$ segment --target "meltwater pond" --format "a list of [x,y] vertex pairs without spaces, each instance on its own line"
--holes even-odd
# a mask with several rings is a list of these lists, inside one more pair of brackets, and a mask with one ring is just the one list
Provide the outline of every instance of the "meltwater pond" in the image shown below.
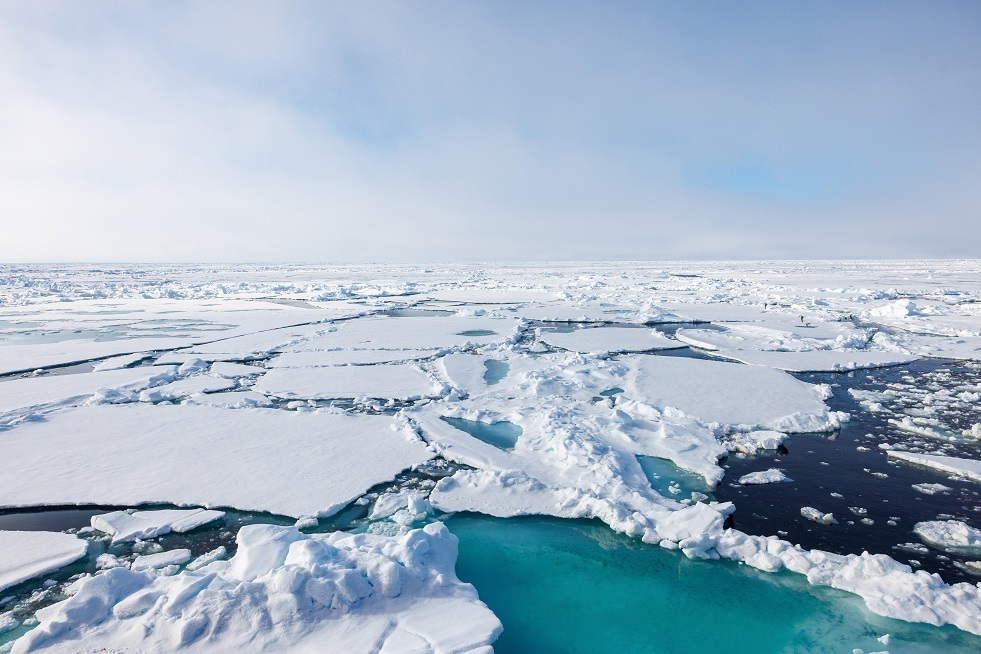
[[[727,562],[689,560],[682,555],[617,534],[599,522],[533,517],[501,519],[471,514],[456,514],[446,524],[459,539],[458,577],[475,585],[481,598],[502,621],[505,630],[494,646],[497,653],[644,653],[841,652],[862,651],[971,653],[981,650],[981,639],[950,627],[940,628],[897,621],[872,614],[856,596],[832,589],[810,586],[802,577],[789,573],[769,574]],[[888,646],[878,639],[889,633]]]

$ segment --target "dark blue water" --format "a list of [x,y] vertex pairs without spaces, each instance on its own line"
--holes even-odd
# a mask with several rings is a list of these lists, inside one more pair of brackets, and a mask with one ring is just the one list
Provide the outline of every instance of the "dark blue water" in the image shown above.
[[[836,375],[826,374],[798,375],[808,382],[831,384],[835,395],[827,402],[833,409],[849,412],[853,418],[834,434],[796,434],[785,442],[786,452],[748,458],[731,456],[725,464],[727,475],[714,494],[721,501],[733,501],[738,509],[733,516],[734,526],[745,532],[762,535],[778,535],[801,546],[839,553],[882,553],[928,571],[939,573],[949,583],[958,581],[977,582],[979,578],[957,566],[958,562],[981,559],[981,553],[970,555],[931,548],[925,553],[896,549],[897,545],[922,542],[912,531],[915,522],[940,519],[957,519],[981,529],[981,484],[953,479],[941,472],[889,460],[879,444],[905,443],[918,450],[942,447],[951,454],[981,459],[981,446],[967,439],[953,444],[901,432],[887,422],[888,415],[865,411],[846,389],[881,390],[903,378],[915,380],[935,373],[965,371],[961,364],[933,360],[915,362],[907,366]],[[744,487],[734,483],[743,474],[772,467],[782,469],[794,482]],[[799,515],[802,506],[811,506],[825,512],[833,512],[840,524],[824,526],[811,522]],[[940,482],[953,490],[932,496],[915,491],[912,484]],[[968,424],[972,417],[957,409],[958,416],[947,416],[952,423]],[[867,511],[856,515],[850,507]],[[862,523],[863,518],[873,521],[871,525]],[[975,408],[975,421],[981,420]]]

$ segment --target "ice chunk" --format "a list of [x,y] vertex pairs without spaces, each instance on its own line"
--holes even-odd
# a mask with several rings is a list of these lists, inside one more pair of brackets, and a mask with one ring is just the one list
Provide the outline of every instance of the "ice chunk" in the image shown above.
[[69,534],[37,531],[0,531],[0,590],[1,590],[67,565],[85,556],[88,547],[87,542]]
[[918,522],[912,530],[927,543],[943,548],[981,548],[981,530],[972,527],[964,522],[955,520],[946,520],[942,521],[930,521]]
[[210,372],[213,375],[226,378],[235,378],[261,374],[265,372],[265,368],[237,363],[227,362],[216,362],[211,365]]
[[953,474],[977,482],[981,482],[981,461],[960,458],[947,456],[920,454],[895,450],[888,450],[887,455],[892,458]]
[[139,571],[162,568],[172,565],[181,565],[190,561],[191,553],[189,549],[176,549],[147,555],[139,556],[132,562],[131,569],[134,571]]
[[120,511],[92,516],[91,521],[92,527],[113,536],[112,542],[116,543],[139,539],[144,540],[154,538],[172,532],[183,533],[223,517],[224,513],[220,511],[197,509],[188,510],[164,510],[127,512]]
[[809,520],[826,525],[837,524],[838,522],[834,517],[832,513],[824,513],[819,510],[808,506],[800,508],[801,515]]
[[747,474],[739,478],[738,482],[743,485],[755,485],[794,481],[789,478],[779,469],[772,468],[765,471],[759,471]]

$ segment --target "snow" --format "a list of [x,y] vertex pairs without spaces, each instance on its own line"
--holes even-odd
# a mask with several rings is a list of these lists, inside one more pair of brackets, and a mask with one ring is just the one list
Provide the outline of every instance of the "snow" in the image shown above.
[[332,514],[376,484],[393,478],[399,471],[428,460],[432,455],[410,432],[396,429],[396,423],[387,416],[359,415],[244,408],[232,411],[208,406],[143,404],[82,407],[53,413],[43,422],[30,422],[0,434],[5,465],[0,470],[0,486],[5,490],[0,502],[3,507],[83,504],[126,506],[153,503],[169,503],[186,506],[225,507],[268,512],[295,517]]
[[431,357],[439,353],[439,350],[404,349],[396,350],[354,349],[339,349],[335,350],[287,352],[280,354],[267,363],[268,368],[287,368],[392,363],[407,362]]
[[575,352],[601,354],[623,352],[643,352],[656,350],[682,348],[686,345],[650,329],[617,327],[603,327],[578,329],[570,332],[545,332],[538,339],[552,346]]
[[821,431],[830,431],[838,426],[840,419],[826,408],[820,390],[781,371],[761,367],[677,357],[635,356],[629,357],[630,371],[621,384],[625,396],[660,407],[674,407],[705,422],[731,426],[758,427],[789,433]]
[[261,374],[266,371],[260,367],[228,362],[214,362],[210,368],[210,374],[214,376],[229,378],[238,378]]
[[913,530],[921,539],[928,543],[941,548],[968,548],[972,549],[981,548],[981,529],[976,529],[961,521],[953,520],[945,520],[941,521],[926,521],[916,523]]
[[102,389],[124,392],[133,392],[174,379],[174,367],[143,367],[99,372],[21,378],[0,382],[0,421],[11,419],[15,416],[6,414],[28,415],[41,410],[79,403]]
[[739,478],[738,483],[744,485],[755,485],[794,481],[789,478],[779,469],[772,468],[765,471],[758,471],[744,475]]
[[254,390],[270,396],[292,399],[325,399],[366,397],[385,399],[407,399],[439,395],[441,388],[429,376],[417,367],[407,364],[381,364],[370,366],[346,366],[288,369],[278,368],[270,370],[254,384]]
[[196,375],[174,381],[170,383],[142,391],[139,395],[139,402],[158,402],[168,400],[174,400],[198,394],[217,392],[231,389],[236,387],[236,382],[229,379],[213,377],[206,375]]
[[977,482],[981,482],[981,461],[972,460],[947,456],[922,454],[893,450],[888,450],[887,455],[892,458],[942,471]]
[[[170,576],[118,568],[78,581],[73,598],[38,611],[39,626],[16,642],[12,652],[73,652],[92,649],[159,651],[185,650],[205,653],[286,651],[389,652],[426,651],[453,653],[487,651],[502,629],[500,622],[478,598],[476,590],[455,577],[457,541],[440,522],[396,536],[337,533],[306,535],[291,527],[252,525],[241,528],[237,537],[238,549],[233,557]],[[170,551],[153,557],[174,556]]]
[[183,533],[222,518],[225,514],[220,511],[197,509],[188,510],[162,510],[129,512],[119,511],[93,516],[90,523],[93,528],[111,535],[113,544],[139,539],[144,540],[154,538],[172,532]]
[[838,521],[835,519],[832,513],[824,513],[819,510],[805,505],[800,511],[801,515],[807,519],[820,524],[827,525],[837,524]]
[[98,372],[125,368],[145,359],[150,355],[146,352],[138,352],[138,353],[109,358],[98,363],[93,367],[92,372]]
[[918,492],[929,495],[933,495],[935,494],[953,490],[952,488],[938,483],[921,483],[917,484],[913,484],[912,488]]
[[290,352],[343,349],[420,350],[432,350],[482,345],[503,342],[514,338],[518,328],[518,320],[504,318],[456,316],[399,318],[384,316],[375,316],[335,323],[331,330],[316,336],[302,340],[281,349]]
[[87,542],[69,534],[38,531],[0,531],[0,590],[16,585],[27,580],[47,573],[67,565],[85,556],[88,547]]
[[151,569],[165,568],[172,565],[181,565],[190,561],[191,553],[189,549],[176,549],[147,555],[139,556],[131,563],[131,570],[136,571],[153,570]]
[[839,351],[829,350],[815,350],[795,352],[747,350],[728,350],[720,349],[711,353],[718,356],[748,364],[765,366],[789,372],[842,372],[860,369],[892,366],[914,361],[919,357],[898,353],[852,350]]

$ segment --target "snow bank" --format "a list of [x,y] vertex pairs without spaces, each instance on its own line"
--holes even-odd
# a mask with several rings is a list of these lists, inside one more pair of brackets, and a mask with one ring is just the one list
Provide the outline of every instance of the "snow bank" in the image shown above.
[[291,527],[256,525],[242,527],[237,536],[238,549],[232,558],[170,576],[116,568],[76,582],[74,597],[38,611],[39,626],[16,642],[12,652],[72,652],[101,649],[165,652],[181,650],[209,653],[290,651],[381,652],[486,652],[503,629],[499,621],[478,598],[476,590],[456,577],[457,540],[440,522],[396,536],[337,533],[306,535]]
[[1,590],[67,565],[85,556],[87,549],[87,542],[69,534],[37,531],[0,531],[0,590]]

